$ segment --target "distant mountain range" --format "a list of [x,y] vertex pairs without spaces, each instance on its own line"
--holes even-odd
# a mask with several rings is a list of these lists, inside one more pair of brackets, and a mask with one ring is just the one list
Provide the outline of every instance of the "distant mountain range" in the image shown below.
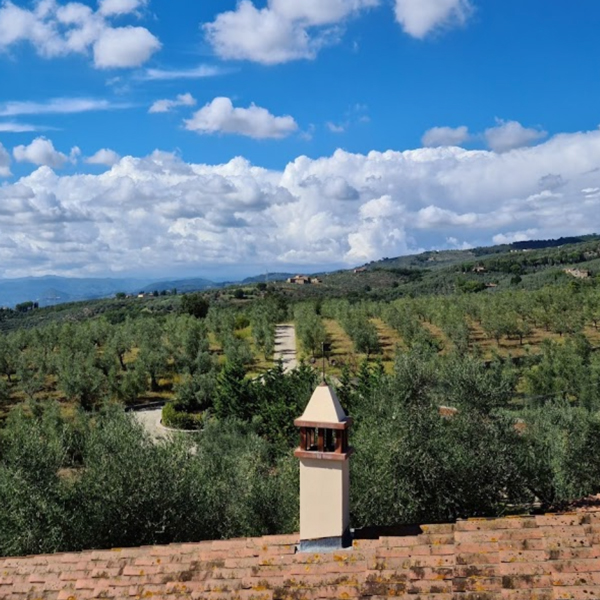
[[258,283],[263,282],[284,281],[293,276],[297,273],[268,273],[246,278],[240,283],[247,284]]
[[[110,297],[119,292],[130,293],[161,291],[177,289],[178,293],[183,293],[223,287],[230,285],[249,285],[262,282],[284,281],[297,273],[277,273],[259,274],[239,281],[217,282],[202,278],[185,278],[174,280],[163,280],[135,278],[68,278],[56,276],[34,277],[0,280],[0,306],[14,307],[18,303],[29,301],[37,302],[41,306],[49,306],[63,303]],[[517,251],[549,250],[567,246],[575,248],[580,244],[600,241],[600,236],[596,234],[568,237],[551,240],[537,240],[463,250],[428,251],[423,253],[392,258],[385,258],[365,264],[359,271],[411,269],[435,271],[471,261],[478,261]],[[337,274],[345,275],[346,271],[341,271]],[[322,272],[320,276],[328,275]]]
[[0,306],[7,306],[12,307],[16,304],[27,301],[37,302],[42,306],[48,306],[68,302],[108,297],[118,292],[131,292],[143,290],[152,281],[148,279],[85,278],[68,278],[56,276],[46,276],[42,277],[30,277],[15,279],[0,280]]
[[223,287],[224,283],[218,283],[202,278],[190,278],[186,279],[159,281],[150,283],[142,287],[139,291],[144,292],[162,291],[165,290],[167,291],[176,289],[178,293],[183,293],[202,290],[219,287]]
[[[240,282],[216,282],[202,278],[186,278],[174,280],[160,280],[129,278],[69,278],[57,276],[31,277],[0,280],[0,306],[13,307],[17,304],[28,301],[38,302],[40,306],[50,306],[63,303],[111,297],[119,292],[132,293],[160,291],[177,289],[178,293],[183,293],[223,287],[237,283],[248,284],[265,281],[265,275],[247,278]],[[268,281],[279,281],[287,279],[292,274],[282,273],[268,274]]]

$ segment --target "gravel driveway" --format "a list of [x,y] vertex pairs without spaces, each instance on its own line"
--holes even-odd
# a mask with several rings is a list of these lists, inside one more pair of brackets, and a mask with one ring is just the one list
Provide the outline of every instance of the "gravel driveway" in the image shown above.
[[156,409],[142,410],[133,412],[134,418],[143,426],[153,439],[157,440],[169,437],[169,431],[161,425],[162,408],[158,408]]
[[[295,328],[293,324],[281,324],[276,326],[275,341],[274,361],[282,360],[283,365],[286,372],[290,371],[297,367],[296,342]],[[161,425],[162,408],[156,409],[142,410],[134,412],[134,418],[144,426],[153,439],[162,439],[170,436],[170,431]]]
[[294,324],[281,324],[276,326],[274,360],[276,362],[281,359],[286,372],[290,371],[297,367],[296,344],[296,336]]

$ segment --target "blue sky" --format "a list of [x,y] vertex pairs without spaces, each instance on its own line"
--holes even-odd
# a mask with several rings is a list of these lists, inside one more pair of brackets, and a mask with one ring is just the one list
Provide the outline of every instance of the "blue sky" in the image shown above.
[[256,0],[176,3],[160,0],[89,0],[85,2],[3,0],[0,9],[0,276],[44,275],[203,275],[224,278],[267,270],[307,271],[356,265],[388,255],[598,231],[600,191],[600,56],[597,32],[600,10],[597,0],[520,0]]

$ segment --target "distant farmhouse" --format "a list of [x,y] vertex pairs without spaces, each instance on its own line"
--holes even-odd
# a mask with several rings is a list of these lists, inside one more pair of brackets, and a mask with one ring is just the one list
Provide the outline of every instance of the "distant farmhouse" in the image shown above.
[[322,282],[319,278],[302,275],[297,275],[287,279],[287,283],[299,285],[303,285],[318,284]]
[[564,272],[576,278],[581,279],[591,278],[591,273],[589,270],[583,269],[567,268],[569,269],[564,269]]

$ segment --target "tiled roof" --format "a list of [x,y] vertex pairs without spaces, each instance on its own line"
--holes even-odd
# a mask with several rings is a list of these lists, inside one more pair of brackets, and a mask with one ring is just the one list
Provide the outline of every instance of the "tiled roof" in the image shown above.
[[295,553],[297,536],[293,535],[28,557],[0,559],[0,598],[36,599],[139,598],[173,598],[258,600],[336,598],[342,599],[399,597],[414,600],[551,600],[559,599],[600,600],[600,510],[594,509],[586,512],[496,519],[470,519],[453,524],[421,525],[419,534],[355,541],[352,549],[323,554]]

